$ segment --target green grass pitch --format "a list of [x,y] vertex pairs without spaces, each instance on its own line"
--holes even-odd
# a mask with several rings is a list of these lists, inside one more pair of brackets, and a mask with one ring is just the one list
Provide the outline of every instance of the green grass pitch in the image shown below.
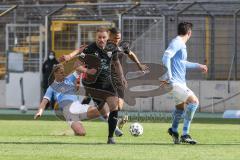
[[224,124],[220,123],[193,122],[191,130],[191,135],[200,143],[196,145],[189,145],[183,144],[177,145],[173,145],[171,139],[166,132],[171,123],[162,122],[160,123],[142,123],[144,130],[143,136],[137,137],[132,137],[128,131],[130,121],[124,128],[125,136],[116,139],[117,145],[107,145],[107,124],[103,122],[89,121],[83,122],[88,134],[84,137],[80,137],[74,136],[67,124],[63,121],[37,120],[0,120],[0,159],[9,160],[48,160],[52,159],[63,160],[133,160],[217,160],[235,160],[240,158],[240,124],[238,120],[233,123]]

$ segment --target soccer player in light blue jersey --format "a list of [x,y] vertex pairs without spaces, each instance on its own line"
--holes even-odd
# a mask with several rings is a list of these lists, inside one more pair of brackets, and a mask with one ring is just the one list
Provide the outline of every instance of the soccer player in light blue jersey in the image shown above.
[[75,72],[66,77],[64,72],[64,68],[62,64],[58,64],[53,67],[53,72],[55,80],[54,81],[48,88],[41,102],[38,110],[36,114],[35,115],[34,119],[41,117],[46,106],[51,100],[53,98],[55,102],[59,105],[61,112],[66,120],[69,124],[76,135],[83,136],[87,133],[86,132],[81,122],[81,120],[85,119],[89,119],[96,118],[100,116],[100,114],[97,108],[93,106],[85,105],[84,105],[80,103],[76,94],[76,80],[80,73],[84,72],[88,74],[92,74],[92,75],[96,73],[96,69],[88,69],[84,67],[81,66],[77,68]]
[[[186,43],[191,36],[192,32],[192,27],[193,27],[192,23],[184,22],[178,24],[178,36],[173,39],[164,53],[162,60],[163,64],[167,67],[168,71],[167,73],[168,77],[168,82],[172,85],[173,89],[170,93],[174,98],[176,102],[176,109],[173,113],[173,119],[171,128],[168,129],[168,133],[172,136],[174,144],[178,144],[181,142],[183,143],[194,144],[198,143],[189,135],[190,124],[199,105],[199,101],[195,94],[187,87],[185,78],[186,74],[186,70],[190,68],[194,69],[198,69],[202,70],[202,72],[206,73],[208,69],[206,65],[204,65],[187,61],[187,50]],[[179,122],[182,116],[184,117],[183,131],[182,135],[179,141],[179,137],[178,128]]]

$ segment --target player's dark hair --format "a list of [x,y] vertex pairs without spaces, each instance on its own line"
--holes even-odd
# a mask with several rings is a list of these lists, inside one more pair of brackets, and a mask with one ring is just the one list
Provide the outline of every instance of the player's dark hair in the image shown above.
[[115,35],[121,33],[121,30],[117,28],[114,27],[109,29],[110,34]]
[[109,31],[108,28],[107,28],[103,26],[102,26],[98,28],[97,31],[98,32],[108,32]]
[[193,25],[193,24],[189,22],[182,22],[178,24],[178,35],[186,35],[191,29],[192,31]]

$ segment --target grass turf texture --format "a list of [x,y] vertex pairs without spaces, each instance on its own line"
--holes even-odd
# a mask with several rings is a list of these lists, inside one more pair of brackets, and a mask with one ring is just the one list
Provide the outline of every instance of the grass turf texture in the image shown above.
[[[224,123],[212,124],[194,122],[191,129],[191,133],[192,137],[198,140],[199,144],[195,145],[187,145],[183,144],[179,145],[173,145],[170,137],[167,133],[167,130],[170,124],[165,122],[157,123],[142,123],[144,130],[143,136],[139,137],[134,137],[129,134],[128,130],[130,123],[127,124],[124,128],[125,136],[116,139],[117,145],[107,145],[107,124],[102,122],[83,122],[88,134],[84,137],[80,137],[74,136],[67,124],[62,121],[50,121],[46,120],[42,121],[26,120],[0,120],[0,159],[6,160],[11,159],[15,160],[19,159],[24,160],[32,159],[37,160],[55,159],[62,160],[70,159],[101,160],[127,160],[131,159],[152,160],[156,159],[167,160],[206,160],[204,159],[213,160],[236,160],[240,155],[239,149],[240,147],[240,120],[233,120],[234,124],[222,124]],[[213,122],[217,122],[217,120],[212,119]]]

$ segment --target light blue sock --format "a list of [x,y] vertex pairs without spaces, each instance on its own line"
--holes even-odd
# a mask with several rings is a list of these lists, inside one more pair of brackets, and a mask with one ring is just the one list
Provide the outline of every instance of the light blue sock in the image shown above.
[[179,122],[182,117],[184,111],[179,109],[177,109],[173,112],[172,119],[172,131],[177,132],[178,132],[178,128]]
[[109,123],[108,122],[109,113],[108,112],[106,116],[101,115],[97,118],[100,119],[102,121]]
[[108,120],[102,116],[99,116],[98,119],[100,119],[102,121],[107,122]]
[[186,108],[184,118],[183,131],[183,135],[185,135],[189,134],[190,126],[192,120],[196,110],[197,110],[198,106],[198,104],[194,103],[189,103]]

